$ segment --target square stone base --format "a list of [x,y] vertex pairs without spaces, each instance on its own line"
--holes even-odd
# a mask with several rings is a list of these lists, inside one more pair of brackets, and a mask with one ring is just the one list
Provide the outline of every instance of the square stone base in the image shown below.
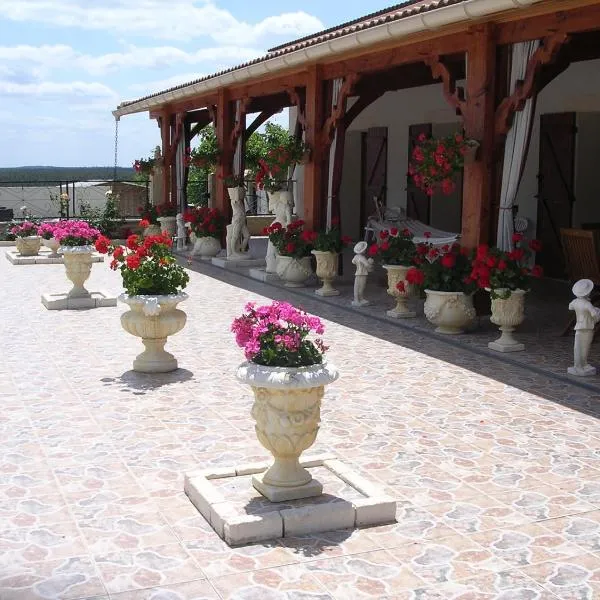
[[275,486],[264,483],[263,479],[264,473],[260,473],[252,476],[252,483],[255,489],[272,502],[280,502],[307,498],[321,495],[323,492],[323,485],[317,480],[313,478],[310,482],[301,486],[283,488],[279,486]]
[[340,461],[328,455],[304,459],[300,463],[309,470],[317,485],[322,486],[324,493],[309,498],[272,502],[257,492],[252,484],[270,467],[267,463],[242,465],[230,468],[217,468],[186,474],[184,489],[193,504],[211,525],[218,535],[232,546],[314,532],[328,531],[395,522],[396,518],[396,502],[378,486],[367,480]]
[[506,345],[495,342],[488,342],[488,348],[496,351],[504,353],[513,352],[523,351],[525,348],[524,344],[519,343],[517,344]]
[[238,259],[229,259],[225,257],[216,257],[212,259],[212,264],[221,268],[228,269],[250,268],[263,266],[266,260],[258,258]]
[[90,292],[90,297],[84,298],[68,298],[67,293],[46,293],[42,294],[42,304],[49,310],[65,310],[86,309],[102,307],[111,307],[117,305],[117,298],[105,292]]
[[[48,264],[64,264],[64,260],[62,256],[52,257],[50,256],[51,252],[47,248],[42,248],[37,256],[22,256],[16,249],[6,251],[6,257],[12,264],[17,265]],[[92,254],[92,262],[104,262],[104,257],[99,254]]]
[[251,268],[249,272],[250,277],[263,282],[277,282],[281,281],[279,277],[276,273],[269,273],[263,268]]

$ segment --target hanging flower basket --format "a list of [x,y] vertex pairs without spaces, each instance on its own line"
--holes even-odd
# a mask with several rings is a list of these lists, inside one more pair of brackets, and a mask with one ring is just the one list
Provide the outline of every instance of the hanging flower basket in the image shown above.
[[424,191],[427,195],[431,196],[437,191],[441,191],[445,196],[453,193],[456,187],[455,177],[457,173],[461,172],[465,163],[474,160],[480,143],[470,139],[465,139],[462,134],[457,133],[441,138],[429,138],[422,134],[417,138],[418,143],[412,153],[409,169],[409,174],[417,187]]

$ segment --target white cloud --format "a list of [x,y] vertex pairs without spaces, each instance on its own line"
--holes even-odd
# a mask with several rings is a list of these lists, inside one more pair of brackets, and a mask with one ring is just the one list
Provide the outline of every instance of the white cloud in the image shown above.
[[[263,54],[261,50],[247,47],[229,46],[205,48],[192,52],[187,52],[172,46],[148,47],[139,47],[131,45],[124,51],[95,56],[81,53],[66,45],[45,45],[40,46],[20,45],[0,47],[0,60],[4,65],[3,70],[9,63],[30,67],[34,65],[46,72],[61,68],[80,68],[93,75],[99,75],[125,68],[161,68],[218,61],[222,64],[245,62]],[[191,79],[200,76],[194,74]]]
[[9,96],[44,97],[48,98],[61,97],[68,97],[75,101],[79,98],[101,98],[110,99],[114,102],[118,99],[118,95],[110,88],[102,83],[94,82],[89,83],[78,81],[64,83],[47,81],[35,83],[16,83],[8,81],[0,81],[0,96]]
[[30,21],[83,29],[103,30],[113,33],[137,34],[167,39],[195,39],[206,36],[223,43],[233,43],[242,40],[247,44],[252,44],[267,36],[282,36],[293,37],[302,36],[322,29],[323,25],[319,19],[302,11],[292,12],[269,17],[257,23],[252,24],[237,20],[229,11],[218,8],[211,0],[202,1],[186,0],[138,0],[132,3],[128,0],[118,0],[95,2],[86,0],[0,0],[0,16],[16,21]]
[[183,84],[204,77],[205,74],[201,73],[184,73],[158,80],[132,84],[128,86],[128,90],[133,93],[140,94],[151,93],[159,90],[163,90]]

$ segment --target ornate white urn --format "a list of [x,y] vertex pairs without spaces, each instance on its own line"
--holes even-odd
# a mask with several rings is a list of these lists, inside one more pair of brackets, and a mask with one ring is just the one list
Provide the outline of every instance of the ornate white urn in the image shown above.
[[15,241],[18,253],[22,256],[34,256],[38,255],[41,246],[42,240],[41,236],[28,236],[24,237],[17,237]]
[[160,235],[161,233],[161,229],[160,225],[155,224],[151,224],[143,230],[143,237],[147,237],[151,236]]
[[177,294],[152,296],[148,295],[141,295],[129,296],[123,293],[118,299],[130,306],[130,310],[122,314],[121,319],[122,327],[130,334],[141,338],[146,350],[137,356],[133,363],[133,370],[145,373],[161,373],[173,371],[179,367],[176,358],[164,349],[168,336],[173,335],[182,330],[186,322],[186,312],[176,308],[177,304],[187,299],[188,295],[182,292]]
[[311,474],[299,464],[299,456],[314,443],[319,429],[321,400],[324,395],[324,387],[339,378],[337,370],[327,363],[297,368],[263,366],[250,362],[245,362],[237,369],[236,379],[251,386],[255,399],[252,410],[252,416],[256,422],[255,429],[259,441],[274,457],[274,463],[266,472],[253,477],[253,486],[271,501],[276,502],[318,495],[322,493],[322,485],[312,478]]
[[[284,228],[288,226],[292,218],[293,196],[292,191],[284,190],[273,191],[268,193],[269,197],[269,210],[273,212],[275,217],[271,225],[277,222],[281,224]],[[266,273],[277,273],[277,253],[273,244],[269,241],[267,246],[266,263]]]
[[526,291],[520,290],[497,289],[493,291],[491,302],[491,313],[490,321],[499,326],[501,333],[501,337],[494,341],[488,344],[488,348],[501,352],[512,352],[524,350],[525,346],[513,337],[513,331],[524,321],[524,300]]
[[73,283],[73,287],[67,294],[67,298],[87,298],[91,297],[90,293],[84,286],[85,281],[89,278],[92,266],[92,254],[95,248],[89,244],[84,246],[62,246],[58,249],[63,255],[67,278]]
[[208,259],[216,256],[221,250],[221,244],[218,238],[211,236],[197,236],[196,234],[192,234],[194,237],[194,244],[192,252],[193,255],[199,255],[203,259]]
[[453,335],[463,333],[465,328],[476,319],[476,313],[474,308],[472,295],[468,295],[462,292],[448,292],[426,289],[426,299],[424,307],[424,312],[427,319],[433,324],[437,326],[435,331],[439,333]]
[[283,280],[286,287],[303,287],[313,273],[311,265],[311,257],[296,258],[288,256],[282,256],[277,254],[276,271],[277,275]]
[[316,275],[322,280],[323,284],[321,288],[315,290],[315,294],[326,297],[327,296],[336,296],[340,294],[339,290],[337,290],[332,286],[332,282],[335,278],[337,274],[338,264],[338,254],[334,252],[325,251],[311,250],[316,259]]
[[176,235],[176,231],[177,225],[176,216],[165,216],[156,218],[160,224],[160,231],[167,233],[170,237],[174,237]]
[[49,239],[42,239],[42,243],[45,247],[49,248],[51,252],[48,256],[50,258],[57,258],[60,256],[58,250],[60,246],[60,242],[53,237]]
[[[413,318],[417,314],[413,311],[409,310],[407,302],[412,293],[412,286],[406,280],[406,274],[410,267],[402,265],[383,265],[383,268],[387,271],[388,283],[387,293],[396,300],[396,306],[385,313],[392,318]],[[404,286],[404,291],[398,289],[398,282],[403,282]]]

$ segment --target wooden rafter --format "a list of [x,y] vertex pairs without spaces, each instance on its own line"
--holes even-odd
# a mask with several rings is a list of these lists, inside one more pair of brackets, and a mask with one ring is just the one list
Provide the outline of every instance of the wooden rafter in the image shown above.
[[371,104],[381,97],[386,91],[382,89],[379,89],[374,92],[365,93],[361,95],[345,114],[342,121],[346,130],[356,117]]
[[346,102],[348,98],[353,95],[354,89],[360,78],[359,74],[355,72],[351,72],[344,77],[344,81],[339,91],[336,103],[332,110],[323,127],[322,134],[322,144],[327,148],[333,141],[335,131],[341,121],[344,117],[346,108]]
[[254,120],[246,129],[244,133],[244,139],[247,141],[250,136],[263,124],[270,118],[275,114],[281,111],[281,109],[272,109],[261,112]]
[[564,44],[568,42],[570,38],[566,33],[560,31],[544,38],[541,44],[529,60],[524,79],[516,83],[514,92],[502,101],[496,110],[495,121],[495,131],[497,136],[505,136],[511,128],[515,112],[523,110],[526,101],[536,93],[536,85],[540,71],[544,65],[552,64],[557,58],[560,51]]

